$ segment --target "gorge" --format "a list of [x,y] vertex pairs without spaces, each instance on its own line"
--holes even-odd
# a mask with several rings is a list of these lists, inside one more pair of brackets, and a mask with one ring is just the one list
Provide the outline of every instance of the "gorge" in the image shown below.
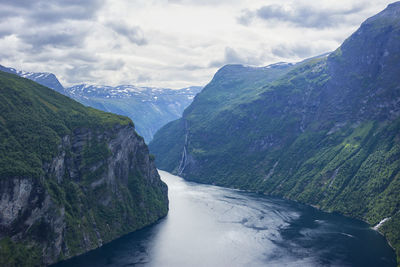
[[253,191],[272,196],[277,196],[312,205],[326,211],[336,212],[366,221],[371,225],[379,225],[379,229],[400,255],[400,200],[399,196],[400,178],[400,2],[388,5],[385,10],[370,18],[336,50],[329,54],[312,58],[296,64],[281,64],[258,68],[239,65],[227,65],[220,69],[185,111],[181,119],[171,122],[158,131],[149,146],[151,152],[155,154],[157,167],[182,176],[187,180]]

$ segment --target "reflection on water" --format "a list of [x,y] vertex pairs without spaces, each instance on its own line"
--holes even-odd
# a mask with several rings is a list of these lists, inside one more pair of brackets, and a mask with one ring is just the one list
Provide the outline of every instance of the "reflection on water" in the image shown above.
[[286,200],[264,197],[258,195],[207,185],[203,185],[187,182],[166,172],[160,171],[160,175],[169,186],[170,210],[168,216],[157,224],[121,238],[87,254],[56,265],[57,267],[72,266],[203,266],[396,266],[394,253],[379,234],[369,228],[365,223],[333,214],[329,214]]

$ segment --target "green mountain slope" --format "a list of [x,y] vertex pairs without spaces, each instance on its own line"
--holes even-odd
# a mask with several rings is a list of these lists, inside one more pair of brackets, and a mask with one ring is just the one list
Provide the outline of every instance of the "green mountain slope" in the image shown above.
[[4,72],[0,73],[0,266],[30,266],[47,265],[86,252],[125,234],[143,227],[166,215],[168,208],[167,187],[160,179],[151,157],[142,137],[138,136],[130,119],[86,107],[50,89],[29,80]]
[[287,73],[270,80],[263,80],[268,74],[252,77],[244,72],[225,76],[224,70],[230,70],[230,66],[222,68],[185,111],[182,119],[170,123],[158,131],[149,148],[156,156],[156,163],[159,168],[175,172],[190,180],[250,190],[292,199],[316,206],[327,211],[336,211],[352,217],[362,219],[374,225],[387,218],[379,227],[400,255],[400,53],[400,3],[394,3],[377,15],[369,19],[334,52],[327,57],[314,58],[297,65]]
[[123,85],[115,87],[105,86],[92,86],[83,84],[70,87],[65,89],[66,95],[83,104],[92,107],[105,111],[129,117],[135,122],[137,132],[148,142],[152,139],[155,132],[165,124],[180,117],[187,106],[192,102],[193,98],[201,89],[201,87],[194,86],[177,90],[162,88],[135,87],[130,85]]
[[0,71],[14,74],[29,79],[69,97],[87,106],[120,115],[127,116],[135,122],[135,130],[144,138],[147,144],[152,139],[155,132],[165,124],[181,117],[184,110],[192,101],[195,95],[201,91],[202,87],[195,86],[179,89],[141,87],[130,85],[120,85],[115,87],[102,85],[94,85],[80,84],[65,88],[61,84],[55,75],[51,73],[41,72],[37,73],[18,70],[0,65]]

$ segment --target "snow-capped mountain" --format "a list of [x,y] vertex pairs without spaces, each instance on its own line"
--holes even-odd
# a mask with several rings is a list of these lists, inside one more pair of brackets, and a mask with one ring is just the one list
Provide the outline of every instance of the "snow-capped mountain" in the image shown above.
[[0,65],[0,71],[12,73],[22,77],[27,78],[52,89],[60,93],[70,97],[83,104],[89,106],[102,110],[130,117],[135,124],[137,132],[144,138],[147,143],[152,139],[155,132],[165,124],[182,116],[183,111],[192,101],[195,95],[201,91],[202,87],[194,86],[177,90],[164,88],[141,87],[130,85],[120,85],[115,87],[109,86],[90,85],[84,84],[76,85],[66,88],[63,87],[54,74],[42,72],[38,73],[22,71]]
[[139,134],[143,136],[146,142],[150,141],[157,130],[167,123],[180,117],[187,106],[192,102],[195,95],[201,91],[202,87],[196,86],[176,90],[164,88],[139,87],[131,85],[122,85],[114,87],[108,86],[90,85],[82,84],[70,87],[65,89],[68,96],[86,105],[106,111],[130,117],[133,121]]
[[75,97],[92,97],[115,98],[119,98],[140,97],[144,100],[150,101],[154,101],[158,100],[158,97],[162,95],[180,95],[192,100],[197,93],[202,89],[198,86],[194,86],[181,89],[156,88],[152,87],[139,87],[131,85],[120,85],[115,87],[102,85],[95,85],[79,84],[65,89],[68,95]]
[[8,68],[1,65],[0,66],[0,71],[2,71],[18,75],[19,76],[32,80],[40,84],[50,88],[60,93],[65,94],[64,89],[64,88],[58,80],[54,74],[45,72],[37,72],[39,73],[31,72],[26,72],[14,69],[15,68]]

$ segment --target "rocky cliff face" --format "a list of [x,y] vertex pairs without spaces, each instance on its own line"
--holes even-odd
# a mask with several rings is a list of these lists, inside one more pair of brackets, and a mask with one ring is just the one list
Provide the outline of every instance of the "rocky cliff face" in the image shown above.
[[[46,175],[39,180],[27,177],[11,177],[0,180],[0,230],[0,239],[9,238],[17,244],[26,243],[37,251],[37,256],[45,264],[50,264],[85,252],[98,247],[122,235],[141,228],[166,215],[168,209],[167,188],[161,181],[143,139],[136,134],[132,126],[119,126],[105,132],[97,132],[90,129],[76,129],[73,134],[64,137],[57,156],[43,166]],[[85,154],[90,149],[105,146],[101,155],[94,155],[95,159],[88,161]]]
[[150,150],[156,155],[158,168],[178,173],[189,180],[255,191],[300,201],[328,211],[333,211],[364,220],[380,229],[396,249],[400,258],[400,97],[400,2],[388,6],[384,11],[369,19],[335,51],[329,55],[310,59],[295,66],[275,79],[268,81],[259,76],[241,78],[240,74],[225,75],[227,68],[216,75],[185,111],[182,119],[172,122],[161,129],[150,144]]
[[[1,155],[0,162],[0,266],[26,266],[47,265],[89,251],[125,234],[134,231],[152,223],[166,215],[168,209],[167,186],[161,181],[143,138],[137,135],[131,122],[115,115],[90,110],[71,100],[55,94],[56,98],[61,97],[64,103],[59,106],[51,99],[39,98],[41,103],[45,103],[43,107],[50,106],[52,110],[70,105],[75,108],[70,110],[74,119],[70,120],[64,116],[58,117],[56,113],[50,113],[53,121],[44,120],[53,129],[54,147],[45,154],[35,146],[32,150],[20,134],[32,142],[37,138],[39,146],[52,142],[43,129],[42,135],[31,134],[32,128],[25,122],[16,133],[13,125],[21,123],[24,116],[31,120],[35,120],[33,114],[37,108],[14,117],[15,120],[7,119],[5,106],[0,106],[4,116],[0,120],[0,134],[3,138],[0,144]],[[35,91],[50,90],[20,78],[16,78],[2,74],[0,78],[1,99],[8,98],[7,89],[11,87],[11,82],[19,82]],[[33,173],[31,168],[16,168],[29,161],[28,157],[41,158],[41,167]],[[70,127],[70,131],[60,130],[53,124],[60,118],[65,119],[64,126]],[[22,87],[21,91],[10,89],[13,94],[21,93],[21,98],[27,87]],[[75,127],[70,126],[86,117],[91,119],[86,123],[79,122]],[[17,142],[12,148],[8,145],[11,139]],[[108,123],[101,122],[100,116],[106,116]],[[8,81],[9,87],[4,86],[4,81]],[[14,162],[15,168],[10,167],[10,162]],[[32,100],[30,106],[34,106],[36,101]],[[8,161],[15,153],[19,155]],[[27,148],[21,151],[18,145]],[[40,115],[46,114],[44,109]],[[84,117],[79,118],[78,113]]]

